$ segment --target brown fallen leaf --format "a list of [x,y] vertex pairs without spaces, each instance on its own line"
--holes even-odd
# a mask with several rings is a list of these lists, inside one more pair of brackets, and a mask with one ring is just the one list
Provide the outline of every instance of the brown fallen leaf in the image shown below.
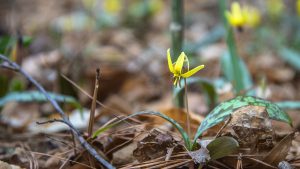
[[168,149],[174,147],[173,153],[179,152],[184,150],[183,146],[178,143],[173,137],[170,133],[165,133],[157,129],[154,129],[150,131],[150,132],[145,138],[138,142],[137,147],[133,152],[133,156],[140,162],[143,162],[167,155],[168,151]]
[[250,152],[256,152],[269,151],[273,147],[274,137],[272,124],[267,112],[264,107],[258,106],[246,106],[237,110],[232,114],[231,119],[229,123],[227,128],[230,132],[238,141],[241,147],[250,149]]
[[294,136],[295,132],[291,133],[281,140],[264,158],[263,161],[269,164],[277,166],[279,163],[285,159],[290,148],[292,143],[293,138],[294,140]]
[[112,163],[116,165],[122,165],[130,163],[134,161],[136,159],[133,156],[133,151],[137,148],[137,144],[136,142],[132,142],[132,143],[124,147],[113,153],[112,158]]

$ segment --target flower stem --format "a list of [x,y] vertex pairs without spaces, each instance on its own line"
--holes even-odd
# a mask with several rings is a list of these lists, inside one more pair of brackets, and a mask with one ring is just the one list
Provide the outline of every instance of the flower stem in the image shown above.
[[234,36],[234,32],[232,28],[227,21],[224,14],[226,10],[226,0],[219,0],[219,6],[223,23],[227,33],[226,37],[226,41],[229,51],[231,59],[233,70],[232,75],[233,73],[234,79],[233,83],[235,88],[235,92],[238,94],[243,90],[245,90],[245,85],[244,87],[243,80],[241,75],[241,71],[238,54],[237,51],[236,44]]
[[[171,10],[172,20],[170,24],[171,40],[172,45],[171,49],[172,55],[172,60],[176,60],[177,58],[180,54],[182,52],[184,35],[184,9],[183,11],[184,5],[184,1],[182,0],[172,0],[171,3]],[[182,108],[184,107],[184,91],[182,91],[175,97],[174,101],[176,106]]]
[[185,94],[185,100],[186,116],[186,121],[188,136],[191,137],[191,133],[190,120],[190,116],[188,104],[188,98],[187,93],[188,93],[187,89],[187,85],[186,78],[184,78],[184,83],[185,91],[184,96]]
[[171,35],[172,41],[172,49],[171,49],[173,53],[172,56],[174,57],[171,59],[175,60],[177,56],[178,57],[182,50],[184,35],[184,17],[183,4],[183,0],[172,0],[171,2],[171,6],[172,20],[170,26]]

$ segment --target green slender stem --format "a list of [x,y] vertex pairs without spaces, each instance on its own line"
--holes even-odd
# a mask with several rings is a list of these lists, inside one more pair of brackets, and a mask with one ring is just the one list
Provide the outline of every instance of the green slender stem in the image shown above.
[[185,94],[184,92],[185,98],[185,103],[186,113],[187,131],[189,137],[191,138],[191,133],[190,120],[190,116],[188,104],[188,98],[187,93],[188,95],[187,86],[186,78],[184,78],[184,82]]
[[240,93],[241,91],[245,89],[245,87],[243,83],[242,82],[242,77],[241,77],[238,54],[237,52],[235,39],[234,37],[234,33],[232,28],[228,23],[225,17],[226,4],[226,0],[219,0],[219,3],[221,15],[223,22],[225,28],[227,33],[226,38],[226,42],[229,49],[229,51],[232,63],[233,69],[234,80],[233,82],[235,89],[236,93]]
[[235,78],[234,83],[233,81],[236,91],[236,93],[240,93],[244,88],[245,90],[244,84],[243,86],[240,68],[238,59],[238,55],[237,53],[235,41],[233,31],[234,30],[230,27],[228,27],[227,30],[228,34],[227,36],[227,40],[226,40],[228,45],[231,58],[233,69],[233,73]]
[[172,48],[173,56],[172,60],[176,60],[182,50],[184,33],[184,15],[183,4],[183,0],[173,0],[171,1],[172,13],[172,21],[170,25],[171,36],[172,40]]
[[[171,8],[172,20],[170,24],[171,37],[172,49],[171,47],[172,56],[172,60],[177,60],[177,58],[180,54],[182,52],[184,35],[184,9],[183,0],[172,0],[171,3]],[[184,91],[183,91],[176,96],[175,101],[175,105],[182,108],[184,107]]]

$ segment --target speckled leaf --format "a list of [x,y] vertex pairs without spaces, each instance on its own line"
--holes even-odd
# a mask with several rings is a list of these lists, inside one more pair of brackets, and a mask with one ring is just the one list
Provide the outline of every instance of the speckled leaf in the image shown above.
[[194,138],[194,145],[195,143],[197,138],[206,130],[218,124],[226,119],[231,113],[240,108],[249,105],[266,107],[266,109],[268,113],[270,118],[275,120],[282,121],[287,123],[292,124],[292,122],[289,116],[277,106],[277,105],[265,100],[258,98],[250,96],[239,96],[235,98],[227,101],[220,104],[208,114],[204,120],[199,127]]
[[[48,101],[44,94],[38,91],[24,91],[20,92],[11,92],[5,96],[1,98],[0,99],[0,107],[4,106],[7,103],[12,101],[23,102],[44,102]],[[70,96],[63,95],[55,93],[48,92],[49,96],[58,102],[66,103],[79,104],[76,100],[76,99]]]

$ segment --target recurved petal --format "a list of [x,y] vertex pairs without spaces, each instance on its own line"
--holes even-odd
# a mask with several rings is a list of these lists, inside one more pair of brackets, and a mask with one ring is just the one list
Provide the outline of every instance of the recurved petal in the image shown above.
[[197,72],[205,67],[204,65],[199,65],[201,66],[198,66],[195,68],[181,75],[182,77],[187,78],[191,76]]
[[177,73],[181,74],[181,72],[183,67],[184,61],[186,57],[185,53],[183,52],[182,51],[176,62],[174,68],[176,70],[173,70]]
[[171,57],[170,53],[170,49],[167,50],[167,55],[168,65],[170,72],[174,73],[174,69]]
[[242,11],[240,6],[238,2],[233,2],[231,8],[233,16],[234,15],[241,15]]

